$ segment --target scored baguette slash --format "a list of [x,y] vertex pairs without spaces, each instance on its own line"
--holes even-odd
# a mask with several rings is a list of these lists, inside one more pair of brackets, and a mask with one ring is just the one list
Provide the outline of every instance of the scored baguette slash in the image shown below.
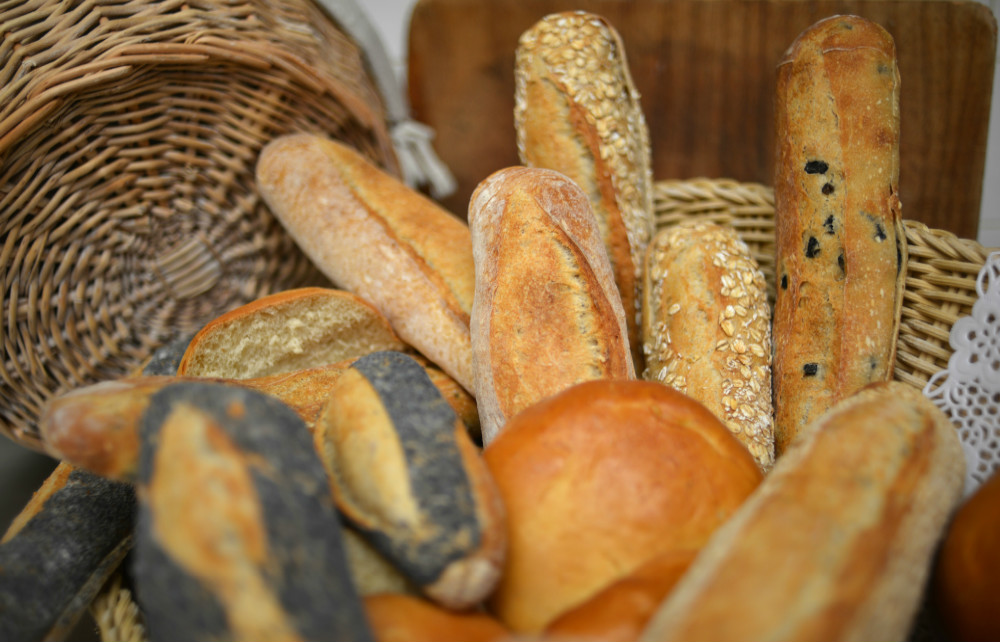
[[708,222],[685,222],[658,232],[647,249],[643,294],[643,338],[647,369],[642,378],[665,383],[701,402],[718,417],[750,451],[764,472],[774,463],[774,450],[771,378],[771,315],[767,299],[765,278],[746,244],[740,240],[734,229]]
[[905,640],[920,602],[937,544],[963,489],[965,461],[957,431],[946,416],[917,389],[897,381],[873,384],[838,404],[808,427],[738,511],[716,532],[654,616],[639,641],[644,642],[743,640],[800,640],[804,642]]
[[108,579],[118,568],[131,546],[136,507],[135,495],[131,487],[104,479],[61,462],[13,521],[0,544],[0,639],[8,641],[66,639]]
[[474,272],[469,229],[465,222],[376,166],[344,144],[313,134],[290,134],[271,141],[263,148],[255,171],[259,191],[270,209],[307,256],[333,283],[359,295],[384,314],[401,339],[421,353],[474,394],[469,322],[474,286]]
[[252,390],[205,382],[168,385],[153,396],[141,422],[142,448],[137,488],[140,501],[133,572],[139,599],[152,641],[215,639],[246,640],[372,640],[361,601],[351,581],[340,532],[341,525],[329,494],[325,472],[313,448],[311,437],[302,420],[280,401]]
[[538,401],[580,382],[598,379],[635,379],[634,363],[631,359],[626,319],[606,251],[588,199],[581,188],[563,174],[548,169],[513,167],[497,171],[479,184],[472,197],[469,210],[476,270],[476,289],[471,322],[477,395],[484,445],[493,440],[510,417]]
[[780,284],[776,296],[773,330],[775,349],[773,371],[776,449],[780,456],[802,429],[835,403],[870,383],[889,380],[893,375],[907,256],[898,190],[899,168],[899,77],[893,39],[881,26],[856,16],[835,16],[818,22],[800,34],[778,65],[776,95],[776,157],[775,182],[776,271]]
[[629,71],[624,44],[617,30],[604,18],[581,10],[548,15],[522,34],[515,53],[515,124],[519,157],[524,165],[556,170],[574,180],[588,195],[609,256],[628,325],[629,336],[636,372],[644,368],[641,346],[641,281],[645,249],[654,231],[652,194],[653,182],[649,135],[639,96]]
[[501,500],[483,461],[459,419],[417,362],[403,353],[381,351],[357,360],[338,382],[316,424],[315,445],[328,472],[334,497],[347,520],[379,551],[429,597],[447,607],[465,609],[485,599],[497,581],[505,550],[505,525]]

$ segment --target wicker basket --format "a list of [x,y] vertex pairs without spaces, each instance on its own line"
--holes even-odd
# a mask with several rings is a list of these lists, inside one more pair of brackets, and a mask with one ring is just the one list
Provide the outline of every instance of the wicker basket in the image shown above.
[[[932,375],[947,367],[950,355],[949,336],[951,324],[969,314],[977,298],[976,278],[990,252],[977,242],[958,238],[951,233],[930,229],[921,223],[905,221],[909,255],[895,376],[897,380],[922,388]],[[654,205],[657,229],[661,229],[684,220],[698,218],[732,226],[749,246],[766,277],[771,301],[774,293],[774,204],[772,189],[763,185],[724,180],[695,179],[682,181],[661,181],[655,184]],[[140,642],[147,639],[141,615],[129,588],[116,576],[95,602],[91,609],[104,641],[129,640]]]
[[324,281],[258,198],[252,176],[259,148],[273,137],[292,131],[314,131],[345,141],[393,173],[399,173],[380,98],[366,70],[362,50],[310,0],[10,0],[0,3],[0,216],[2,266],[3,357],[0,384],[0,432],[37,449],[35,422],[40,409],[50,397],[86,383],[121,376],[173,337],[194,330],[219,313],[273,291]]

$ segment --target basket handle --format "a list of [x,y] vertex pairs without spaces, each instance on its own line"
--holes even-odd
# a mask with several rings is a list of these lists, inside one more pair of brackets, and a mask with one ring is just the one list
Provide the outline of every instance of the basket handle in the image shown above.
[[438,157],[431,144],[434,134],[433,128],[411,119],[409,104],[394,72],[382,41],[367,15],[354,0],[315,0],[360,46],[371,69],[374,80],[385,103],[390,127],[390,132],[405,182],[411,186],[427,185],[433,198],[444,198],[456,190],[456,181],[448,168]]

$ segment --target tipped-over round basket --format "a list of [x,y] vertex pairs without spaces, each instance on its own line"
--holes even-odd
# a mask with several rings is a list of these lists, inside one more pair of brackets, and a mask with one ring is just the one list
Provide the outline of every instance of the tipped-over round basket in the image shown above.
[[37,449],[35,421],[42,406],[53,395],[128,372],[170,339],[194,330],[223,311],[273,291],[325,281],[285,233],[256,194],[253,171],[260,148],[275,136],[293,131],[315,131],[349,143],[394,174],[398,171],[382,105],[358,46],[311,0],[89,0],[36,0],[0,4],[0,244],[2,255],[3,358],[0,362],[0,432]]
[[[949,343],[950,328],[957,320],[969,315],[977,299],[976,280],[990,252],[975,241],[961,239],[950,233],[931,229],[920,223],[907,221],[905,225],[909,254],[901,327],[898,342],[895,378],[921,389],[933,375],[946,368],[952,352]],[[684,220],[701,219],[732,226],[749,246],[766,277],[772,304],[774,291],[774,202],[772,189],[763,185],[724,180],[695,179],[662,181],[655,184],[654,205],[657,228],[661,229]],[[141,642],[147,639],[141,613],[128,586],[117,576],[105,588],[90,608],[105,642],[125,640]]]

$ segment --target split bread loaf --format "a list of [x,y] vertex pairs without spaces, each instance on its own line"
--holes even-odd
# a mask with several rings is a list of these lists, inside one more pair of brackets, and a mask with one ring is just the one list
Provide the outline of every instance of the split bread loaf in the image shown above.
[[489,602],[492,612],[513,631],[526,634],[542,631],[550,622],[657,557],[700,549],[714,532],[758,486],[763,475],[747,450],[703,404],[657,382],[602,380],[582,383],[537,403],[512,418],[505,430],[484,449],[484,458],[498,485],[508,514],[508,554],[499,585]]
[[474,271],[469,228],[464,222],[344,144],[313,134],[291,134],[274,139],[262,149],[255,172],[260,193],[272,212],[316,267],[337,286],[357,294],[382,312],[400,337],[474,394],[469,323],[474,287]]
[[947,520],[962,491],[965,462],[957,431],[945,415],[915,388],[894,382],[874,384],[841,402],[813,423],[779,460],[754,494],[710,540],[644,631],[641,642],[756,640],[819,642],[905,641],[925,585],[932,557]]
[[615,29],[605,18],[581,11],[549,14],[521,35],[515,54],[515,125],[519,158],[524,165],[557,170],[578,184],[589,197],[622,299],[636,371],[642,371],[640,328],[640,286],[644,252],[654,229],[652,197],[653,182],[649,133],[638,94],[630,74],[624,44]]
[[635,370],[631,359],[625,318],[620,297],[590,204],[582,189],[564,175],[547,169],[512,167],[495,172],[476,187],[469,206],[469,222],[472,233],[476,285],[471,324],[476,380],[476,393],[484,444],[495,438],[509,418],[538,401],[584,381],[599,379],[635,379]]
[[802,429],[835,403],[869,383],[892,379],[907,259],[898,189],[899,167],[899,78],[893,39],[882,27],[857,16],[836,16],[817,23],[798,36],[778,66],[776,96],[776,167],[774,175],[777,285],[774,318],[774,384],[776,446],[779,456]]
[[705,404],[745,445],[764,471],[774,464],[773,417],[771,383],[771,317],[764,276],[748,247],[731,228],[708,222],[685,222],[658,231],[647,250],[643,292],[643,344],[646,360],[644,379],[667,384]]
[[503,506],[493,480],[464,426],[416,361],[399,352],[378,352],[359,359],[338,379],[316,423],[314,442],[329,475],[331,491],[342,514],[375,548],[430,598],[448,608],[466,609],[479,603],[495,588],[507,546]]
[[407,346],[395,333],[387,320],[375,307],[355,294],[335,289],[311,287],[279,292],[265,296],[223,314],[206,324],[191,340],[177,368],[177,375],[241,379],[286,373],[317,365],[331,364],[380,350],[406,350]]

